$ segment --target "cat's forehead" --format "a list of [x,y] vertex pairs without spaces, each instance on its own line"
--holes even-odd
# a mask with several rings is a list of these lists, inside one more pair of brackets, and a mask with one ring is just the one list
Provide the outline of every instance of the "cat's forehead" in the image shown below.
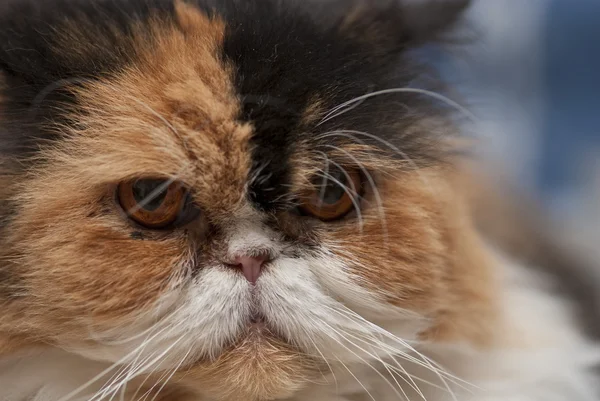
[[[306,175],[311,167],[303,167],[298,155],[302,147],[301,141],[292,137],[299,124],[314,118],[320,103],[316,97],[291,112],[285,101],[262,94],[244,94],[240,92],[238,67],[228,58],[223,58],[227,23],[220,15],[210,16],[193,6],[176,2],[175,14],[176,24],[162,20],[148,21],[148,25],[138,28],[128,40],[135,41],[135,58],[117,72],[103,78],[87,81],[73,90],[78,105],[71,117],[78,122],[78,128],[72,130],[70,145],[78,150],[70,153],[74,163],[95,166],[95,179],[106,181],[119,181],[129,177],[160,175],[174,177],[194,188],[198,202],[215,211],[230,213],[244,206],[246,195],[251,195],[253,203],[260,208],[269,208],[272,201],[293,190],[293,175]],[[149,31],[152,35],[150,41],[146,35]]]
[[[428,139],[415,128],[423,124],[422,102],[412,94],[398,92],[392,97],[360,97],[379,90],[406,86],[414,76],[406,63],[400,63],[401,39],[395,39],[394,19],[357,8],[337,23],[319,24],[318,19],[280,2],[199,1],[190,3],[174,0],[93,2],[88,5],[72,0],[57,0],[65,11],[60,15],[32,5],[29,13],[43,21],[30,38],[44,38],[42,43],[26,44],[47,53],[48,57],[28,59],[24,53],[3,51],[4,62],[17,78],[25,77],[29,89],[10,85],[5,91],[10,114],[16,115],[24,103],[34,103],[23,115],[38,119],[42,135],[59,133],[75,170],[86,171],[83,165],[94,166],[87,180],[119,181],[125,178],[158,174],[178,177],[207,196],[206,204],[236,203],[244,193],[262,210],[275,209],[299,183],[324,164],[333,152],[351,162],[377,163],[375,153],[362,158],[368,147],[414,159],[413,165],[429,157]],[[368,28],[368,35],[357,37],[356,28]],[[18,22],[12,31],[29,29]],[[8,43],[18,40],[9,35]],[[363,149],[356,153],[347,149]]]

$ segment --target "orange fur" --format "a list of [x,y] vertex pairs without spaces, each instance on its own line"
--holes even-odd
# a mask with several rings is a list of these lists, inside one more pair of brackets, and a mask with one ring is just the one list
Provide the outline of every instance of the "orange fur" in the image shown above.
[[471,222],[469,212],[464,206],[459,187],[453,186],[453,174],[441,167],[394,174],[391,178],[383,176],[379,179],[378,188],[382,201],[380,206],[372,194],[368,196],[363,212],[364,224],[362,235],[357,224],[347,225],[332,233],[331,239],[341,250],[339,256],[348,261],[356,277],[373,291],[386,297],[391,303],[404,309],[419,313],[433,322],[432,327],[422,334],[422,338],[431,341],[465,341],[488,346],[493,339],[494,320],[497,316],[496,293],[494,286],[493,268]]
[[221,400],[264,400],[283,399],[290,396],[318,377],[318,364],[311,358],[302,354],[259,329],[250,330],[231,350],[224,353],[215,361],[200,363],[181,374],[181,380],[185,387],[197,393]]

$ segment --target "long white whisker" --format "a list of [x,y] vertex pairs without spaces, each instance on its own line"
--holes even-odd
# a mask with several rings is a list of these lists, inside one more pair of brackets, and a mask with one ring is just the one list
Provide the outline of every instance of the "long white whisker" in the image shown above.
[[[316,173],[317,176],[324,177],[329,180],[330,180],[342,188],[351,199],[354,206],[357,212],[357,217],[360,213],[360,206],[354,196],[354,195],[347,186],[342,183],[334,177],[330,175],[326,176],[324,174]],[[361,221],[362,219],[362,214],[361,216]]]
[[135,360],[130,363],[126,365],[114,376],[108,381],[103,386],[90,400],[96,399],[101,400],[107,396],[111,393],[113,393],[113,396],[128,383],[127,377],[131,374],[132,371],[143,364],[147,361],[151,359],[156,353],[152,353],[139,362],[138,360],[144,350],[140,350],[137,354]]
[[[407,342],[390,333],[384,329],[369,321],[343,305],[339,305],[350,315],[370,326],[377,332],[383,335],[387,338],[397,342],[420,357],[420,360],[407,354],[402,354],[398,355],[401,356],[408,361],[430,370],[438,375],[443,375],[447,378],[452,380],[456,384],[460,382],[472,387],[476,388],[476,386],[464,380],[449,373],[441,368],[437,368],[434,366],[435,362],[418,351]],[[381,345],[389,348],[393,352],[397,353],[400,351],[390,347],[388,344],[382,343]],[[326,306],[328,309],[340,314],[342,314],[342,311]]]
[[[179,369],[182,365],[187,359],[187,358],[193,349],[193,347],[190,347],[184,356],[178,364],[172,371],[172,372],[167,378],[158,390],[154,396],[151,400],[151,401],[155,401],[158,396],[174,375]],[[153,386],[151,390],[154,388]]]
[[[129,337],[122,339],[113,340],[107,341],[109,340],[100,339],[99,336],[92,336],[92,339],[106,345],[112,345],[110,346],[121,345],[126,344],[136,340],[157,329],[157,325],[158,326],[166,321],[182,310],[184,306],[179,306],[179,307],[170,312],[166,315],[159,318],[156,322],[146,329]],[[139,315],[132,323],[128,323],[128,325],[134,325],[137,320],[143,318]],[[147,339],[149,335],[145,338]]]
[[[173,327],[166,326],[159,330],[152,336],[148,335],[144,341],[129,354],[130,355],[135,352],[137,353],[134,360],[128,365],[130,366],[136,365],[137,361],[145,349],[148,345],[153,340],[165,331],[169,329],[173,330],[182,324],[179,324]],[[152,330],[158,329],[159,324],[164,323],[168,319],[176,314],[176,313],[183,308],[180,307],[167,316],[156,324],[152,326]],[[118,380],[122,373],[115,379]]]
[[318,126],[351,110],[352,109],[347,109],[340,112],[336,112],[343,108],[351,105],[357,102],[361,102],[373,97],[389,94],[400,93],[411,93],[425,95],[438,100],[454,108],[468,118],[472,122],[478,122],[478,118],[471,112],[463,106],[448,97],[438,93],[423,89],[415,88],[392,88],[369,93],[355,98],[341,104],[328,113],[324,117],[317,125]]
[[[135,353],[146,344],[144,343],[132,351],[103,371],[79,387],[57,401],[67,401],[81,392],[100,379],[105,376],[120,365],[126,362]],[[158,335],[159,333],[155,334]]]
[[[380,372],[368,362],[363,358],[346,346],[340,341],[333,336],[327,333],[325,333],[333,340],[349,352],[351,353],[359,359],[366,365],[379,375],[392,389],[399,397],[403,397],[396,389],[390,381]],[[376,359],[380,359],[375,356],[371,353],[367,351],[360,347],[350,340],[343,334],[324,321],[321,320],[321,323],[327,326],[335,333],[343,339],[348,343],[356,347],[360,350],[364,352],[368,355]],[[404,397],[408,400],[403,389]],[[385,362],[381,361],[384,365],[385,367]]]
[[369,391],[363,384],[356,376],[339,358],[335,357],[338,361],[349,373],[357,382],[364,390],[371,399],[372,401],[376,401],[375,399]]
[[381,143],[401,156],[411,167],[417,173],[419,178],[430,192],[434,194],[438,193],[434,186],[432,186],[428,178],[423,175],[419,170],[419,168],[415,162],[404,152],[390,142],[367,132],[352,130],[336,130],[338,131],[333,131],[322,134],[319,138],[324,138],[332,136],[342,136],[363,144],[366,144],[354,135],[362,135],[372,139]]
[[[393,379],[397,382],[396,378],[391,374],[390,368],[400,374],[395,367],[387,363],[381,358],[377,355],[368,351],[363,348],[352,342],[346,337],[342,334],[331,327],[329,327],[333,330],[339,335],[344,337],[345,340],[367,354],[369,356],[379,361],[386,370],[392,375]],[[382,346],[387,344],[374,341],[370,342],[365,339],[361,338],[350,333],[346,332],[345,335],[362,342],[367,345],[372,347],[376,346],[385,351]],[[412,384],[405,378],[401,375],[402,379],[416,392],[424,399],[426,398],[413,380]],[[398,365],[403,372],[402,373],[407,375],[412,380],[412,375],[408,374],[404,368],[396,360],[392,358]],[[404,394],[404,392],[399,383],[398,384]],[[399,350],[393,350],[397,353],[399,353]],[[391,354],[387,351],[385,352],[391,356]],[[400,352],[400,356],[404,354]],[[360,358],[356,353],[355,355]]]
[[[350,333],[345,333],[349,336],[370,346],[376,345],[390,355],[386,348],[408,361],[425,368],[435,373],[443,384],[445,389],[454,399],[456,398],[455,394],[446,381],[446,379],[457,386],[468,391],[467,389],[451,378],[455,377],[444,371],[440,371],[425,360],[424,363],[396,349],[390,347],[386,344],[382,342],[376,342],[374,344],[362,338],[355,336]],[[351,343],[355,346],[372,357],[378,360],[388,369],[388,367],[399,373],[405,382],[411,386],[416,392],[420,394],[422,398],[426,398],[412,379],[413,376],[408,374],[401,364],[392,357],[394,361],[400,368],[404,372],[399,372],[395,367],[386,363],[376,355],[370,353],[354,343]],[[406,376],[410,378],[414,386],[405,379],[402,375],[402,373],[406,374]],[[417,378],[421,381],[428,383],[427,381]],[[438,388],[440,386],[433,385]],[[418,355],[422,356],[419,352]],[[445,378],[444,376],[449,376]]]
[[384,145],[395,152],[399,155],[410,164],[411,168],[418,171],[418,166],[406,153],[401,150],[396,146],[390,142],[374,135],[363,131],[353,130],[334,130],[322,134],[317,137],[317,139],[323,139],[328,137],[337,136],[341,136],[346,137],[361,144],[366,145],[364,141],[359,140],[355,135],[362,135],[372,139]]
[[181,137],[180,133],[178,131],[173,124],[172,124],[164,117],[150,106],[144,102],[132,96],[129,96],[129,99],[132,100],[143,107],[167,126],[177,137]]
[[[123,384],[128,382],[132,379],[140,375],[145,373],[147,369],[160,362],[163,357],[169,353],[171,349],[175,347],[185,336],[181,336],[180,338],[175,341],[161,353],[151,361],[129,373],[125,379],[120,383],[112,386],[113,388],[106,389],[110,392],[119,390]],[[90,401],[97,399],[95,397],[89,400]]]
[[[344,103],[333,108],[323,117],[321,124],[324,122],[322,121],[326,119],[330,120],[335,118],[342,114],[344,114],[358,107],[363,104],[366,100],[367,99],[362,99],[350,105],[349,104],[346,109],[343,108],[347,106]],[[336,112],[342,109],[344,109],[342,112],[338,113]]]
[[[361,320],[375,328],[379,333],[384,335],[389,338],[399,342],[405,347],[412,351],[422,359],[422,362],[406,354],[402,353],[399,356],[411,362],[428,369],[429,370],[436,374],[448,392],[454,399],[456,398],[455,394],[447,383],[448,380],[457,386],[468,391],[468,390],[457,382],[461,382],[473,387],[477,387],[472,384],[449,373],[447,371],[436,368],[432,362],[431,359],[419,352],[411,346],[405,341],[397,337],[378,326],[368,321],[349,309],[344,307],[349,312],[354,315],[360,320]],[[393,352],[398,353],[398,351],[390,347],[386,344],[382,342],[381,346],[389,348]]]
[[[174,330],[182,324],[182,322],[172,327],[166,326],[151,336],[149,334],[142,344],[141,344],[132,351],[123,359],[118,363],[120,364],[125,362],[127,357],[128,358],[135,354],[136,354],[134,360],[123,367],[109,379],[90,401],[100,395],[100,400],[107,394],[113,391],[116,382],[120,381],[120,384],[116,386],[117,391],[121,385],[128,382],[130,373],[138,366],[151,358],[155,354],[152,354],[143,361],[138,364],[137,361],[148,344],[157,337],[168,329]],[[179,308],[167,317],[173,316],[180,308]],[[121,380],[124,376],[126,379]]]
[[[359,192],[354,183],[354,182],[346,170],[346,169],[336,162],[328,158],[324,152],[317,152],[323,154],[327,161],[342,171],[346,179],[351,185],[352,194],[349,194],[353,201],[353,205],[357,214],[357,220],[359,227],[359,231],[362,236],[363,233],[364,221],[361,209],[359,204],[356,198]],[[327,172],[326,174],[331,177]],[[322,193],[321,199],[323,195]]]
[[378,206],[378,212],[380,216],[380,220],[382,225],[382,229],[384,233],[384,243],[387,249],[389,246],[389,231],[388,231],[386,215],[381,195],[371,174],[357,158],[349,152],[344,149],[331,145],[323,145],[326,147],[332,148],[340,151],[345,154],[350,158],[356,163],[363,173],[369,184],[372,190]]
[[340,393],[339,392],[339,388],[337,379],[332,367],[327,359],[319,348],[314,341],[312,337],[306,329],[302,328],[302,329],[307,337],[314,347],[322,359],[327,365],[332,375],[335,384],[336,390],[336,394]]
[[323,153],[325,157],[326,166],[325,167],[324,175],[322,176],[323,180],[322,180],[320,192],[319,197],[319,201],[318,208],[320,209],[322,206],[322,204],[326,189],[326,185],[328,177],[330,176],[329,172],[329,168],[330,160],[327,156],[327,155]]

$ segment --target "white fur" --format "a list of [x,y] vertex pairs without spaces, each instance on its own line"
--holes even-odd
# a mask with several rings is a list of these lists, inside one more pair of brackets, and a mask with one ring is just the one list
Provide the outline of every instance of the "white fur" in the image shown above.
[[[592,393],[594,379],[589,368],[600,362],[599,350],[582,336],[565,301],[550,295],[545,279],[499,256],[497,264],[503,287],[505,322],[501,336],[506,344],[489,351],[478,351],[465,344],[426,345],[415,342],[415,335],[427,322],[417,316],[387,305],[380,298],[361,287],[345,266],[326,249],[322,249],[319,256],[309,256],[299,259],[287,256],[268,228],[247,221],[230,235],[230,254],[267,248],[277,259],[265,270],[254,289],[237,271],[221,266],[206,267],[196,276],[173,288],[159,304],[161,308],[136,320],[118,336],[113,333],[95,348],[64,351],[57,350],[17,355],[0,361],[0,401],[56,401],[92,399],[96,401],[116,399],[126,383],[145,373],[182,366],[201,357],[215,357],[242,332],[249,322],[253,312],[259,311],[278,334],[305,351],[329,361],[332,374],[323,374],[327,384],[315,384],[294,398],[298,401],[312,399],[320,401],[352,399],[381,401],[402,399],[436,401],[549,401],[598,400]],[[73,392],[116,362],[120,362],[88,386]],[[106,383],[106,393],[96,393]]]

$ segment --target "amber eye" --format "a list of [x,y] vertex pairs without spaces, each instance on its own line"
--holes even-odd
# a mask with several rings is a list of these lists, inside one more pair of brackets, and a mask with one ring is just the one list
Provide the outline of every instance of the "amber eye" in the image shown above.
[[118,184],[117,195],[119,203],[130,219],[142,226],[152,229],[162,229],[187,223],[199,213],[191,201],[187,190],[181,183],[160,179],[139,179]]
[[302,203],[299,208],[305,213],[324,221],[332,221],[340,219],[345,216],[356,207],[362,186],[361,174],[355,170],[347,170],[335,169],[328,172],[327,177],[319,177],[314,181],[315,185],[311,191],[302,197]]

